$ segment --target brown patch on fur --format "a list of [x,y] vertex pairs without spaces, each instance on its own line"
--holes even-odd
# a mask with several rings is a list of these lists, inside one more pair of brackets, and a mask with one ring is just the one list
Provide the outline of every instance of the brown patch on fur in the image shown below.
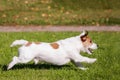
[[41,43],[39,42],[33,42],[38,45],[39,44]]
[[29,43],[25,44],[26,47],[30,46],[32,43],[33,42],[27,42]]
[[53,47],[51,48],[58,49],[59,48],[59,44],[55,43],[54,43],[49,44]]
[[83,38],[84,42],[83,40],[83,45],[86,47],[92,45],[92,39],[91,41],[90,37],[86,36]]

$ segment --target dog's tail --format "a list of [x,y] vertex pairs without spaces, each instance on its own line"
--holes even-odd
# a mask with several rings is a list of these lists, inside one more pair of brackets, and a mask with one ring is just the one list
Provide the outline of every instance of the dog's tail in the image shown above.
[[29,42],[26,40],[20,39],[22,40],[16,40],[9,46],[12,47],[13,47],[17,45],[23,45]]

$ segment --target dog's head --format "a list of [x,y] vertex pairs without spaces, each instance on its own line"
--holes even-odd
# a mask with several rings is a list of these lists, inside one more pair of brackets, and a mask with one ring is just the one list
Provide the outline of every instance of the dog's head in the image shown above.
[[93,50],[92,52],[93,49],[97,49],[98,47],[96,43],[94,43],[88,35],[88,32],[87,31],[83,31],[80,35],[80,39],[81,39],[84,50],[86,52],[89,54],[92,54]]

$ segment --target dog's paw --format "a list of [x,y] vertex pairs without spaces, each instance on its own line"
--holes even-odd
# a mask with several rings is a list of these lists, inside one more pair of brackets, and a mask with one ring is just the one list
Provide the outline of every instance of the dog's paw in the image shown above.
[[97,59],[95,57],[94,59],[90,59],[89,62],[90,63],[94,63]]
[[79,67],[79,69],[84,70],[88,70],[90,68]]

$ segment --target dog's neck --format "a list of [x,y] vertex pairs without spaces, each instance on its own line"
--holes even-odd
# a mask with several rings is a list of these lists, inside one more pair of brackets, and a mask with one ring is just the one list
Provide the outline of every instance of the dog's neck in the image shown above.
[[80,40],[80,36],[77,36],[73,37],[67,38],[63,40],[60,40],[58,41],[59,43],[64,45],[65,46],[69,46],[73,47],[79,52],[80,52],[83,46],[82,45],[82,41]]

